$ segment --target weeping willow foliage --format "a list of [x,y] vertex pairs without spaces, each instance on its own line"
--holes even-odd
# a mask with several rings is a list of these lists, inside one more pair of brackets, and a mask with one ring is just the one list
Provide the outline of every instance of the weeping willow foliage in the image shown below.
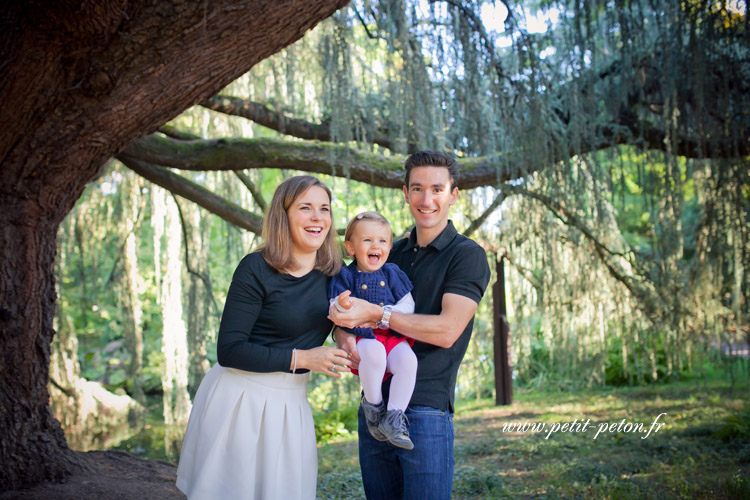
[[[355,0],[289,48],[261,63],[222,92],[266,104],[279,113],[330,127],[332,141],[388,155],[428,149],[449,150],[459,157],[484,157],[500,174],[507,168],[521,168],[528,173],[512,183],[484,188],[465,195],[453,218],[466,228],[496,199],[504,199],[499,214],[489,217],[474,236],[492,254],[507,258],[515,374],[524,383],[588,384],[649,382],[693,370],[698,360],[708,349],[747,337],[750,271],[750,181],[746,139],[750,125],[750,33],[746,2],[646,0],[500,2],[457,0]],[[326,178],[344,206],[335,224],[341,228],[352,213],[373,208],[386,212],[398,234],[409,227],[410,219],[383,200],[398,194],[373,186],[365,199],[350,181]],[[179,119],[203,137],[277,135],[246,121],[195,107]],[[230,174],[207,174],[222,192],[245,207],[257,205]],[[246,172],[259,187],[273,186],[290,173]],[[482,331],[470,353],[478,359],[490,359],[491,336]],[[546,30],[532,29],[531,13],[539,11],[548,18]],[[502,33],[491,25],[492,16],[504,16]],[[245,238],[231,246],[246,249],[258,242]],[[489,329],[492,321],[483,316],[477,323]],[[490,377],[480,364],[471,369]],[[239,237],[228,228],[228,242]]]
[[[510,166],[526,168],[530,174],[512,185],[495,187],[495,194],[506,197],[500,225],[492,217],[477,238],[509,258],[515,374],[523,381],[582,381],[588,384],[653,381],[692,370],[697,354],[748,331],[750,194],[747,158],[737,153],[750,125],[748,92],[738,92],[750,79],[747,2],[647,1],[534,2],[551,20],[546,32],[531,32],[526,5],[511,6],[501,34],[486,27],[488,5],[502,11],[494,2],[359,0],[342,10],[293,47],[261,64],[247,76],[249,93],[299,117],[329,124],[334,140],[389,154],[428,148],[452,151],[458,156],[486,156],[499,171]],[[639,223],[621,228],[634,204],[640,208]],[[469,219],[477,218],[484,204],[463,206]],[[372,144],[379,134],[389,139],[387,146]],[[317,53],[317,65],[301,64]]]
[[[333,141],[391,156],[426,148],[450,151],[459,157],[484,157],[501,174],[508,168],[524,168],[527,174],[514,181],[464,192],[452,215],[458,229],[467,228],[494,204],[501,205],[473,234],[493,258],[505,258],[515,380],[529,386],[567,388],[582,384],[647,383],[696,371],[714,348],[747,339],[750,295],[750,159],[743,155],[750,126],[750,38],[746,2],[710,2],[659,0],[561,2],[541,1],[512,5],[501,34],[489,28],[488,8],[501,15],[501,4],[487,1],[355,0],[289,48],[261,63],[222,92],[263,103],[281,114],[329,126]],[[76,318],[85,376],[96,379],[106,363],[96,363],[95,341],[119,339],[117,296],[113,292],[121,267],[116,259],[125,238],[104,238],[105,228],[121,226],[121,200],[111,195],[126,174],[117,166],[82,202],[61,227],[60,242],[66,265],[58,272],[63,310]],[[221,301],[236,262],[259,242],[251,235],[218,220],[211,224],[206,266],[194,265],[204,277],[202,297],[211,314],[201,320],[195,342],[210,346],[207,353],[193,347],[190,355],[212,359]],[[374,208],[389,218],[397,235],[413,223],[395,191],[322,175],[335,194],[335,227],[344,227],[351,215]],[[474,336],[458,379],[459,395],[489,396],[492,384],[492,312],[490,291],[478,310]],[[278,133],[239,118],[194,107],[175,120],[181,128],[203,137],[277,137]],[[230,171],[185,174],[241,206],[260,213],[261,205]],[[339,399],[355,399],[360,387],[354,378],[335,384],[320,376],[311,395],[317,406],[336,409]],[[146,322],[160,326],[155,295],[161,270],[141,264]],[[152,263],[162,252],[146,213],[137,228],[140,258]],[[291,172],[260,169],[244,173],[267,197]],[[153,389],[165,361],[154,347],[159,341],[151,327],[145,341],[151,352],[144,367]],[[546,12],[551,20],[545,32],[532,31],[526,7]],[[193,242],[186,259],[199,260],[198,245]],[[90,226],[94,240],[83,237]]]

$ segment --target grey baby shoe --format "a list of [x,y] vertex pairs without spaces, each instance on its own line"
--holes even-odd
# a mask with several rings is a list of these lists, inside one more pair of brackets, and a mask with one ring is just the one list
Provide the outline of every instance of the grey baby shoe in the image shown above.
[[383,401],[376,405],[369,403],[363,395],[361,403],[368,429],[373,438],[379,441],[387,441],[387,438],[380,429],[380,425],[386,414],[385,406]]
[[395,409],[387,412],[386,418],[380,422],[380,430],[382,433],[392,445],[409,450],[414,448],[413,442],[410,440],[407,428],[407,418],[402,410]]

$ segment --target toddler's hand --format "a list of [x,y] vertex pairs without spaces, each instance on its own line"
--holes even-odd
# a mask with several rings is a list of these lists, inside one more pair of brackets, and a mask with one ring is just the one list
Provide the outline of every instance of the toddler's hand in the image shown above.
[[336,307],[339,311],[343,312],[350,309],[352,306],[352,300],[350,299],[351,291],[346,290],[340,294],[337,298],[335,302]]

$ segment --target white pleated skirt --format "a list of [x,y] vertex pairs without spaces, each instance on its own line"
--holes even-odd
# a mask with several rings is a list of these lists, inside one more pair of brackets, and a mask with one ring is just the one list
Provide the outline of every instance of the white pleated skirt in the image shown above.
[[309,374],[265,373],[248,372],[224,367],[216,364],[203,379],[197,392],[180,454],[176,485],[191,500],[275,500],[314,499],[316,495],[317,465],[317,447],[311,409],[306,397]]

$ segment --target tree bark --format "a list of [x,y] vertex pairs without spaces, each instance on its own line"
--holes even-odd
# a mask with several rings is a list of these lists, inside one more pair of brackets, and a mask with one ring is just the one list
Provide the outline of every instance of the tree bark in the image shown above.
[[53,265],[56,251],[55,240],[58,223],[45,216],[39,202],[19,200],[12,203],[0,203],[3,221],[0,225],[0,247],[2,254],[0,270],[0,371],[0,427],[3,437],[0,441],[0,491],[45,481],[61,481],[78,461],[66,443],[62,429],[51,413],[47,385],[49,378],[50,343],[54,333],[52,326],[55,310],[55,295]]
[[135,139],[152,132],[185,109],[213,95],[262,60],[301,37],[309,29],[347,2],[343,0],[168,2],[105,0],[98,2],[3,2],[0,6],[0,103],[0,214],[0,435],[0,491],[31,486],[45,480],[63,481],[76,461],[49,409],[47,388],[55,297],[53,268],[57,227],[105,161]]
[[[401,155],[384,156],[350,148],[341,145],[316,141],[287,141],[271,139],[254,139],[234,138],[207,140],[182,141],[154,134],[136,140],[117,155],[127,165],[133,160],[185,170],[238,170],[267,168],[286,169],[339,176],[381,187],[401,188],[403,184],[403,167],[406,157]],[[543,165],[520,165],[509,153],[490,157],[459,158],[461,173],[458,183],[461,189],[469,189],[482,186],[493,186],[528,175],[540,169]]]

